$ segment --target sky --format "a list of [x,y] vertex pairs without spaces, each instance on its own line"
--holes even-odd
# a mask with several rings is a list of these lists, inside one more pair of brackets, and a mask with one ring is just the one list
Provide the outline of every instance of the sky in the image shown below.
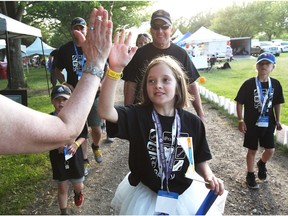
[[180,18],[181,16],[190,18],[200,12],[204,12],[208,10],[209,11],[214,12],[222,8],[224,8],[234,3],[241,4],[244,2],[250,2],[253,0],[155,0],[155,2],[153,6],[154,10],[161,9],[163,9],[169,12],[173,21],[174,18],[174,20]]
[[[159,9],[163,9],[170,13],[172,21],[180,18],[181,17],[185,17],[189,18],[196,15],[197,13],[202,12],[209,11],[214,12],[222,8],[233,5],[233,3],[241,4],[244,2],[251,2],[254,0],[154,0],[155,2],[152,7],[151,14],[155,11]],[[132,41],[136,41],[137,35],[144,32],[149,34],[149,31],[150,25],[148,21],[147,23],[143,23],[143,25],[137,28],[132,28],[130,29],[133,33]]]

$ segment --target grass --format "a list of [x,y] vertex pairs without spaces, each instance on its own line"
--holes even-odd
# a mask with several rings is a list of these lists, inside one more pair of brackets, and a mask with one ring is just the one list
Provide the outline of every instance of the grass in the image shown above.
[[[216,64],[210,73],[200,71],[200,76],[206,77],[206,82],[200,85],[206,86],[206,88],[220,96],[223,96],[232,100],[235,98],[240,87],[245,80],[252,77],[255,77],[257,74],[255,67],[255,59],[251,58],[251,59],[232,61],[230,64],[232,69],[224,70],[219,70],[215,68],[219,65]],[[272,73],[271,72],[271,77],[278,79],[281,83],[286,101],[288,100],[288,69],[286,66],[288,59],[288,53],[281,53],[280,57],[276,57],[276,66]],[[288,126],[288,106],[287,102],[281,105],[281,111],[280,122]]]
[[[21,209],[33,201],[43,186],[42,181],[48,178],[51,178],[50,163],[47,152],[41,154],[19,155],[0,155],[1,164],[0,169],[1,176],[0,181],[0,214],[3,215],[11,214],[12,215],[21,214]],[[45,69],[39,69],[31,68],[28,74],[26,74],[29,87],[28,90],[28,106],[34,109],[47,113],[48,113],[54,110],[50,102],[45,74]],[[7,80],[0,80],[0,89],[4,89],[7,85]]]
[[[42,193],[44,180],[51,179],[50,163],[47,152],[42,154],[20,155],[4,155],[0,156],[1,165],[0,170],[1,175],[0,182],[0,214],[21,214],[21,210],[35,199],[38,193]],[[210,73],[200,71],[200,75],[206,77],[206,82],[203,84],[206,88],[220,96],[221,95],[227,98],[234,99],[241,84],[247,79],[256,75],[255,66],[255,59],[232,61],[231,64],[232,69],[228,70],[219,70],[215,69]],[[48,92],[45,70],[43,69],[30,68],[26,73],[28,86],[28,106],[33,109],[47,113],[53,111]],[[271,76],[277,79],[281,82],[284,92],[285,99],[288,100],[288,68],[285,66],[288,61],[288,53],[282,54],[277,59],[277,65]],[[288,104],[282,105],[281,120],[283,124],[288,125]],[[0,80],[0,89],[4,89],[7,85],[7,80]],[[216,108],[222,113],[221,108]],[[287,148],[282,147],[287,153]]]

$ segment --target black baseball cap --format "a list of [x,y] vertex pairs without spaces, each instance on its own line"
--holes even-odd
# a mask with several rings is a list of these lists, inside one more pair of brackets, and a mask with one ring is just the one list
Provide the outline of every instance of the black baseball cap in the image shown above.
[[69,99],[72,93],[69,87],[65,85],[58,85],[54,87],[51,94],[51,100],[55,100],[54,99],[61,96],[67,99]]
[[71,24],[71,28],[73,28],[75,26],[79,25],[83,27],[86,27],[87,25],[86,21],[82,18],[80,17],[76,17],[72,20]]
[[170,15],[167,11],[163,10],[159,10],[155,11],[152,15],[150,24],[152,24],[154,20],[160,19],[161,20],[162,20],[171,25],[172,24]]

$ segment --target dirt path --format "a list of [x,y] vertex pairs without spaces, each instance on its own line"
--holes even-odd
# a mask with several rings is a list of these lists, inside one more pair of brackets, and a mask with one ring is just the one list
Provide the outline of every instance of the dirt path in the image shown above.
[[[277,150],[271,162],[267,165],[268,173],[268,177],[266,182],[260,182],[260,186],[259,190],[254,190],[248,189],[245,183],[245,177],[246,167],[245,162],[246,150],[242,147],[243,137],[241,133],[236,129],[235,123],[227,119],[209,104],[203,104],[206,116],[206,129],[207,137],[213,156],[210,166],[216,175],[224,180],[226,189],[229,191],[225,211],[225,215],[288,215],[288,169],[287,156],[282,156]],[[111,215],[115,214],[110,204],[117,186],[128,172],[128,142],[116,139],[112,144],[103,143],[101,148],[104,156],[104,161],[100,164],[96,164],[90,151],[91,168],[90,172],[85,182],[85,187],[84,192],[85,200],[82,208],[78,209],[73,204],[73,194],[71,190],[70,194],[69,201],[70,214],[93,215]],[[39,197],[35,202],[22,211],[23,214],[52,215],[59,214],[59,210],[57,202],[57,190],[50,178],[43,186],[43,191],[38,191]],[[122,103],[122,87],[120,84],[118,103]],[[193,110],[193,108],[188,109]]]

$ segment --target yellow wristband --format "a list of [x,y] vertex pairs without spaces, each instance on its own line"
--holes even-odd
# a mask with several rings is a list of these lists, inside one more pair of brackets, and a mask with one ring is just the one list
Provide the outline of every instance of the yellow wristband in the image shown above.
[[239,122],[237,123],[240,123],[245,122],[243,121],[245,120],[241,119],[237,121]]
[[77,141],[73,142],[76,144],[78,148],[79,148],[81,144]]
[[122,72],[116,72],[112,70],[109,68],[107,72],[107,75],[110,79],[117,80],[121,79],[123,74]]

